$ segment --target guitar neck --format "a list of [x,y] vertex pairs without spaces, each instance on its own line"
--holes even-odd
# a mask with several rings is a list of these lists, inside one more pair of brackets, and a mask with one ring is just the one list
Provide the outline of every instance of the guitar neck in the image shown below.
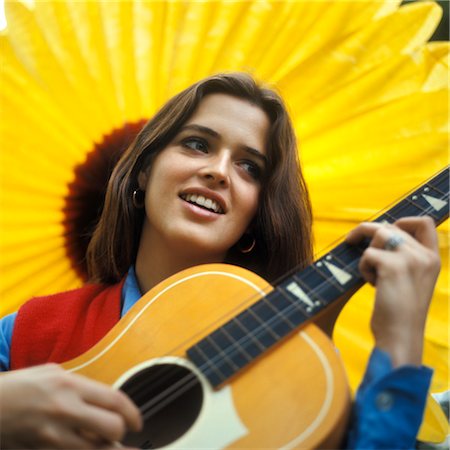
[[[369,242],[364,242],[356,246],[343,242],[309,266],[288,276],[268,294],[193,346],[187,352],[188,357],[204,374],[213,386],[217,387],[297,328],[311,320],[331,304],[349,291],[359,289],[365,282],[358,270],[359,259]],[[431,216],[438,226],[449,216],[449,167],[442,171],[378,217],[373,222],[392,223],[403,217],[412,216]]]

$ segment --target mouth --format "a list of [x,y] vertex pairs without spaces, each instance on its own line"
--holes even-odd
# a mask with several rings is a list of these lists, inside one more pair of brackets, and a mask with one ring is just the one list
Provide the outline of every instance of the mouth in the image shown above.
[[185,201],[200,207],[208,211],[218,214],[224,214],[224,211],[221,205],[215,200],[204,196],[205,195],[191,194],[181,194],[180,197]]

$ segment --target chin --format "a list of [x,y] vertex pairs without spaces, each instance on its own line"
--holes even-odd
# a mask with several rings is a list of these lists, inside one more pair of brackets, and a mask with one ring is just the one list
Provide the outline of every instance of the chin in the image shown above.
[[191,234],[183,239],[179,239],[177,247],[181,253],[187,253],[195,257],[200,260],[204,260],[207,262],[222,262],[224,260],[229,248],[227,245],[219,246],[217,244],[217,240],[213,238],[212,240],[205,240],[204,236],[196,237]]

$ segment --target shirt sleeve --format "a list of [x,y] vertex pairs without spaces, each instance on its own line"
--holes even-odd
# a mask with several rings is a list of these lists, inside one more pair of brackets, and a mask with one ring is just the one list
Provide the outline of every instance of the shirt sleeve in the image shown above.
[[394,369],[388,354],[379,349],[375,348],[370,357],[364,378],[357,392],[352,414],[347,444],[348,449],[411,449],[415,447],[416,437],[421,424],[426,403],[427,395],[431,380],[432,372],[431,368],[405,365]]
[[10,366],[10,349],[13,330],[16,317],[18,313],[13,313],[0,319],[0,371],[5,371],[9,370]]

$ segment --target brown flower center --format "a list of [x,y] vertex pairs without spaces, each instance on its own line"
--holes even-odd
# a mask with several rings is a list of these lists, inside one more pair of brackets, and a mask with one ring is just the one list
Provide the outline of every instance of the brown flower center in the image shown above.
[[64,215],[63,223],[66,253],[76,273],[85,281],[87,280],[87,269],[85,255],[92,234],[103,208],[108,180],[116,163],[146,122],[146,119],[126,124],[122,127],[114,130],[110,134],[105,135],[100,143],[95,144],[93,149],[88,153],[85,161],[74,168],[75,177],[68,187],[68,192],[63,209]]

